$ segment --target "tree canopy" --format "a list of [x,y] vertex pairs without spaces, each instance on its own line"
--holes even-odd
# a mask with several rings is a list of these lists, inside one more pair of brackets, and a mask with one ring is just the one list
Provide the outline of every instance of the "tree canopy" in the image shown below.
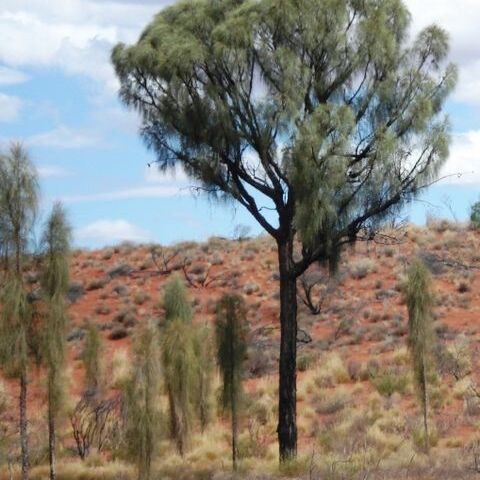
[[449,124],[441,110],[457,79],[456,66],[447,63],[449,44],[447,32],[433,24],[409,40],[410,15],[402,0],[201,0],[179,2],[158,12],[134,45],[117,44],[111,57],[121,85],[120,96],[127,105],[141,113],[143,138],[156,155],[160,170],[182,166],[188,175],[197,181],[200,189],[218,198],[237,200],[277,242],[280,280],[279,444],[282,461],[296,454],[296,355],[297,315],[296,280],[314,261],[328,262],[335,270],[342,247],[362,237],[371,238],[385,219],[396,214],[424,188],[434,182],[448,154]]
[[121,83],[121,96],[126,103],[140,111],[143,117],[142,136],[157,153],[160,168],[168,168],[178,162],[209,191],[232,197],[244,205],[267,231],[275,236],[280,235],[279,227],[268,222],[259,204],[259,198],[267,197],[280,216],[290,216],[305,243],[305,261],[322,255],[358,233],[363,227],[372,227],[386,214],[398,209],[424,186],[433,180],[448,153],[448,121],[440,114],[443,103],[455,84],[456,68],[452,65],[443,66],[448,53],[448,36],[440,27],[432,26],[420,32],[412,43],[407,42],[410,15],[401,0],[328,0],[294,0],[228,1],[201,0],[194,2],[181,2],[160,12],[133,46],[118,45],[111,55]]

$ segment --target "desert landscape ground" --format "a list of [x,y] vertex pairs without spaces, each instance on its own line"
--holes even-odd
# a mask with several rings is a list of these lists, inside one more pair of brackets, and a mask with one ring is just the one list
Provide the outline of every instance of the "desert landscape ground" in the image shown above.
[[[480,333],[478,318],[480,303],[478,290],[480,233],[466,225],[433,219],[427,227],[409,226],[399,231],[385,233],[386,243],[360,242],[345,252],[337,277],[329,278],[322,266],[313,266],[302,280],[314,285],[311,298],[320,311],[315,315],[301,300],[299,314],[298,395],[299,457],[296,461],[278,468],[278,447],[276,442],[277,376],[279,345],[278,273],[275,246],[267,236],[237,240],[213,238],[204,243],[186,242],[172,246],[122,244],[95,251],[75,251],[71,260],[71,282],[69,290],[68,369],[68,401],[59,432],[59,479],[134,478],[133,467],[123,462],[108,445],[98,453],[94,447],[83,462],[78,458],[69,418],[85,387],[81,356],[87,324],[92,321],[103,334],[104,398],[114,398],[130,366],[130,345],[133,332],[150,319],[162,321],[162,288],[172,275],[178,275],[186,283],[196,322],[213,322],[216,302],[225,291],[238,291],[247,299],[249,324],[248,355],[244,384],[246,395],[239,440],[239,474],[244,478],[288,477],[293,478],[475,478],[480,453],[478,376],[475,367],[478,361]],[[406,270],[413,257],[420,255],[433,274],[435,291],[436,368],[429,387],[433,447],[429,456],[421,451],[421,417],[418,399],[412,382],[411,365],[406,343],[407,315],[402,293]],[[216,406],[213,418],[203,435],[196,426],[189,451],[181,458],[166,434],[156,449],[153,478],[170,479],[230,478],[229,424]],[[42,438],[46,427],[44,381],[40,368],[32,372],[29,397],[32,479],[48,478],[47,446]],[[16,383],[5,379],[2,387],[3,463],[13,459],[16,449]],[[26,273],[34,295],[38,279],[34,267]],[[4,464],[2,478],[11,478],[8,466]],[[299,300],[306,298],[299,281]]]

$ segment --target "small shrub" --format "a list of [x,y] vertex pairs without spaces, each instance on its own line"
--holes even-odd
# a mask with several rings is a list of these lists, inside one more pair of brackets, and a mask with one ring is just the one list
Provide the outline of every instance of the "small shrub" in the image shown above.
[[331,390],[329,389],[321,389],[314,397],[312,403],[315,410],[318,414],[333,414],[338,412],[342,410],[347,406],[350,401],[350,397],[346,391],[342,389]]
[[480,201],[478,201],[472,205],[470,213],[470,220],[471,224],[474,229],[479,229],[480,227]]
[[390,397],[396,392],[401,394],[405,393],[406,388],[408,383],[407,378],[403,375],[399,375],[398,372],[386,371],[371,381],[381,395],[386,397]]
[[97,305],[95,309],[95,313],[99,315],[107,315],[111,313],[111,309],[108,305],[104,304],[99,304],[101,305]]
[[122,326],[115,326],[107,337],[111,340],[119,340],[127,337],[128,335],[128,331]]
[[351,274],[353,278],[358,279],[362,279],[366,277],[369,273],[377,271],[376,270],[375,262],[368,258],[363,258],[356,261],[351,267]]
[[[413,442],[416,449],[423,451],[425,446],[425,432],[422,426],[413,430]],[[429,429],[429,434],[428,438],[430,447],[434,447],[438,445],[439,437],[437,430],[434,428]]]
[[244,285],[243,290],[246,295],[250,295],[259,291],[260,289],[259,287],[256,283],[252,282],[251,282]]
[[345,365],[339,356],[335,354],[329,354],[320,361],[318,372],[315,377],[315,383],[320,387],[328,387],[340,383],[348,383],[350,380],[350,376]]
[[106,286],[109,281],[109,279],[105,277],[102,278],[94,279],[89,282],[86,286],[86,290],[89,291],[97,290],[102,288]]
[[143,305],[146,301],[150,299],[149,295],[147,293],[143,292],[139,292],[135,293],[133,300],[136,305]]
[[297,367],[299,371],[303,372],[307,370],[313,365],[315,361],[315,357],[313,353],[309,352],[299,355],[299,356],[297,360]]

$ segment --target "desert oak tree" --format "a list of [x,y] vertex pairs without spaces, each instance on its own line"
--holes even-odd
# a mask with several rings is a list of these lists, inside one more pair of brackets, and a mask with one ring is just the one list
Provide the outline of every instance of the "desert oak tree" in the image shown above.
[[46,306],[45,325],[43,342],[43,354],[47,370],[48,414],[50,480],[56,480],[56,421],[62,404],[63,388],[62,373],[65,367],[66,351],[67,305],[66,296],[69,285],[69,270],[71,231],[64,209],[60,203],[55,203],[51,213],[47,220],[43,236],[44,260],[44,270],[41,280]]
[[296,355],[297,313],[296,280],[313,262],[326,261],[335,266],[343,246],[356,241],[360,235],[374,235],[382,220],[398,211],[435,178],[448,153],[449,127],[441,109],[456,80],[456,67],[446,64],[449,48],[448,34],[436,26],[427,27],[409,42],[410,14],[401,0],[200,0],[193,2],[182,1],[159,12],[132,46],[116,45],[111,56],[120,84],[121,100],[142,114],[141,135],[156,154],[159,167],[164,170],[180,164],[202,191],[238,201],[277,242],[280,277],[280,313],[279,412],[278,435],[281,461],[296,455]]
[[39,190],[37,172],[30,159],[27,151],[19,144],[12,144],[8,152],[0,157],[0,212],[2,216],[0,223],[3,230],[0,236],[3,242],[6,255],[7,278],[2,290],[2,309],[0,321],[0,348],[2,364],[11,376],[19,379],[20,384],[19,407],[19,425],[21,449],[22,480],[29,480],[29,459],[27,405],[28,361],[32,343],[32,325],[33,311],[27,296],[23,274],[23,262],[30,240],[38,205]]
[[435,300],[430,272],[420,259],[416,259],[409,268],[405,291],[405,295],[409,317],[408,324],[408,344],[411,354],[414,379],[420,399],[422,407],[424,430],[424,451],[429,452],[428,403],[428,373],[432,370],[433,364],[434,337],[433,320],[433,308]]

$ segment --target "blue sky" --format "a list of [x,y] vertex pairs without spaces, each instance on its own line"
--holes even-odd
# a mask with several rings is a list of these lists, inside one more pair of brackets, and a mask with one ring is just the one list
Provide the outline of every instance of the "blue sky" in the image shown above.
[[[188,239],[202,240],[212,235],[231,235],[236,224],[250,224],[255,232],[261,231],[241,207],[233,205],[216,205],[190,194],[189,181],[182,175],[164,177],[146,166],[153,158],[137,135],[139,121],[135,114],[126,110],[117,99],[117,82],[109,62],[110,49],[117,41],[134,42],[145,25],[166,2],[158,0],[0,0],[0,141],[4,147],[13,139],[24,141],[40,173],[42,192],[42,212],[46,212],[54,200],[62,200],[66,205],[74,230],[76,246],[98,247],[124,240],[170,242]],[[470,205],[480,197],[480,44],[475,41],[480,20],[480,2],[476,0],[407,0],[413,16],[413,32],[435,21],[451,32],[452,58],[460,67],[460,82],[447,107],[453,126],[454,136],[450,158],[443,173],[465,172],[462,177],[450,179],[430,189],[423,201],[416,202],[408,212],[412,221],[423,223],[427,211],[441,217],[466,219]]]

